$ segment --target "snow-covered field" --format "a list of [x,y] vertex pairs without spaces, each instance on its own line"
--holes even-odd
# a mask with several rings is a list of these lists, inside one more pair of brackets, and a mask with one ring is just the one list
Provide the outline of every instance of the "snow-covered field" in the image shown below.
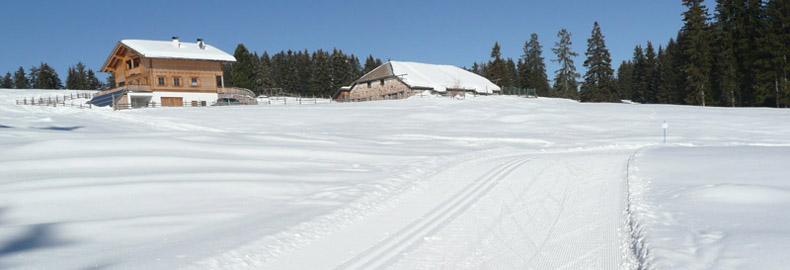
[[[0,91],[0,269],[84,269],[89,268],[196,269],[628,269],[642,265],[662,269],[781,268],[790,262],[781,255],[788,249],[788,167],[790,151],[790,111],[763,108],[741,109],[619,104],[584,104],[558,99],[530,99],[511,97],[423,98],[378,102],[317,104],[312,106],[253,106],[145,109],[124,111],[14,105],[14,99],[37,95],[60,94],[64,91]],[[669,122],[668,144],[662,144],[662,124]]]

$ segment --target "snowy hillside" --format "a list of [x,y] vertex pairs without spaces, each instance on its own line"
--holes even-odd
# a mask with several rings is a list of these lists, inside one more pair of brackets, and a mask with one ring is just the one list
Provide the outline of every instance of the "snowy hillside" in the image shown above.
[[[501,96],[466,98],[415,98],[404,100],[300,106],[255,106],[145,109],[121,111],[15,105],[13,99],[64,92],[0,90],[0,269],[90,269],[94,268],[181,269],[630,269],[642,265],[663,269],[733,268],[775,268],[790,261],[776,254],[788,248],[787,217],[777,214],[788,211],[787,161],[790,144],[790,110],[709,108],[662,105],[584,104],[559,99],[530,99]],[[662,144],[662,122],[669,122],[668,144]]]

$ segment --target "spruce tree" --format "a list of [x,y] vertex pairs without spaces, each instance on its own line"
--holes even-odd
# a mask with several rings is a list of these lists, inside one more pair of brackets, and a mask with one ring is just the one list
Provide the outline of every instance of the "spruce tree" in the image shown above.
[[32,89],[40,89],[39,84],[38,76],[39,74],[39,68],[35,66],[31,66],[29,69],[27,81],[29,82],[29,87]]
[[88,77],[87,74],[86,67],[83,63],[79,62],[78,63],[75,68],[76,73],[77,77],[76,76],[77,87],[79,88],[73,88],[76,89],[89,89]]
[[646,103],[657,103],[658,82],[657,65],[657,59],[656,52],[651,42],[649,40],[645,49],[645,72],[646,78],[645,85],[645,99]]
[[706,92],[710,91],[709,81],[710,69],[710,58],[709,53],[710,47],[707,20],[707,8],[702,4],[703,0],[683,0],[683,5],[687,7],[687,11],[683,13],[685,23],[681,31],[683,37],[681,45],[684,53],[687,60],[684,66],[684,70],[686,77],[686,82],[685,89],[686,93],[685,102],[688,104],[705,105],[707,100],[710,99],[710,94],[706,96]]
[[634,102],[644,103],[647,102],[647,84],[648,80],[647,69],[647,63],[645,55],[641,45],[637,45],[634,50],[632,62],[633,63],[632,76],[631,94],[630,99]]
[[578,90],[577,92],[578,83],[576,79],[580,76],[576,71],[573,58],[579,55],[571,50],[571,34],[565,29],[563,29],[558,32],[557,37],[561,39],[555,43],[555,47],[552,50],[558,58],[551,61],[559,63],[560,67],[555,73],[555,76],[553,90],[555,92],[554,96],[571,99],[578,99]]
[[13,84],[12,76],[10,72],[7,72],[5,76],[0,81],[0,88],[9,89],[13,88],[14,87]]
[[625,100],[630,100],[632,96],[633,88],[633,63],[629,61],[623,61],[620,65],[617,70],[617,75],[616,80],[619,98]]
[[236,87],[250,89],[255,89],[256,84],[255,67],[255,61],[254,57],[243,44],[239,44],[234,52],[234,56],[237,62],[229,64],[229,76],[226,76],[225,84]]
[[550,88],[546,72],[546,68],[544,59],[542,56],[542,47],[539,42],[537,34],[532,33],[529,41],[525,42],[522,58],[518,63],[522,64],[518,67],[520,87],[530,89],[535,89],[538,96],[549,96]]
[[656,97],[656,103],[665,104],[671,103],[670,96],[673,88],[672,83],[674,79],[675,75],[670,57],[663,47],[659,46],[656,63],[655,75],[657,80]]
[[[52,67],[47,64],[42,62],[36,73],[35,77],[37,82],[35,87],[38,89],[59,89],[63,88],[61,81],[56,71]],[[31,71],[31,76],[33,73]]]
[[77,88],[76,77],[77,77],[75,69],[73,67],[69,67],[67,71],[66,84],[66,89],[75,90],[80,89],[82,88]]
[[116,81],[114,72],[111,72],[109,76],[108,75],[107,80],[105,84],[107,89],[111,89],[116,88]]
[[363,69],[363,71],[362,73],[366,74],[376,68],[381,65],[381,60],[379,59],[374,59],[372,55],[369,55],[366,59]]
[[512,58],[508,58],[505,62],[506,70],[506,78],[507,87],[515,87],[517,83],[518,77],[518,73],[516,65]]
[[274,80],[272,76],[272,65],[270,57],[266,51],[260,56],[256,69],[256,80],[257,84],[261,89],[274,88],[275,86]]
[[88,85],[87,84],[88,89],[93,90],[98,90],[103,88],[103,85],[95,75],[94,71],[92,69],[88,69],[87,76],[86,80]]
[[773,0],[768,2],[765,7],[766,27],[765,45],[770,53],[770,74],[774,76],[773,93],[774,103],[776,107],[786,107],[790,106],[790,25],[790,1]]
[[486,77],[498,86],[503,87],[511,85],[510,77],[506,61],[502,59],[501,48],[497,41],[495,42],[490,55],[491,60],[488,63],[488,72],[486,73]]
[[319,49],[319,50],[313,53],[312,62],[312,72],[310,79],[311,88],[320,95],[334,94],[337,89],[333,89],[332,80],[330,57],[329,53]]
[[587,57],[583,65],[587,68],[581,88],[580,94],[582,102],[619,102],[614,81],[614,71],[611,66],[611,60],[609,51],[606,47],[604,37],[600,29],[598,22],[596,20],[591,34],[591,38],[587,40],[588,44],[587,50],[585,54]]
[[29,83],[28,78],[23,67],[19,67],[19,69],[14,73],[13,78],[14,88],[17,89],[26,89],[30,88],[30,84]]

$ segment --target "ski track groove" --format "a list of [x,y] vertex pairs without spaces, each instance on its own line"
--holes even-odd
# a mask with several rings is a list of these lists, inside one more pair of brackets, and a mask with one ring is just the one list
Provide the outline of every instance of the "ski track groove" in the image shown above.
[[473,204],[483,195],[499,184],[501,180],[514,172],[520,166],[536,158],[531,156],[526,156],[509,161],[495,167],[471,182],[462,190],[432,209],[421,218],[414,221],[402,229],[383,240],[379,243],[340,265],[334,269],[379,269],[387,266],[400,259],[403,253],[419,245],[424,236],[435,233]]

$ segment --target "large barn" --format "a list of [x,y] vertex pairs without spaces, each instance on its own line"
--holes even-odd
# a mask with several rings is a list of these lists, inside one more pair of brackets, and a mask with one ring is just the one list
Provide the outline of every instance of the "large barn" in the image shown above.
[[442,95],[455,95],[463,93],[471,93],[484,95],[498,93],[502,89],[484,77],[458,67],[450,65],[439,65],[413,62],[389,61],[371,71],[352,83],[350,87],[340,89],[334,98],[338,101],[367,101],[405,98],[426,91]]

